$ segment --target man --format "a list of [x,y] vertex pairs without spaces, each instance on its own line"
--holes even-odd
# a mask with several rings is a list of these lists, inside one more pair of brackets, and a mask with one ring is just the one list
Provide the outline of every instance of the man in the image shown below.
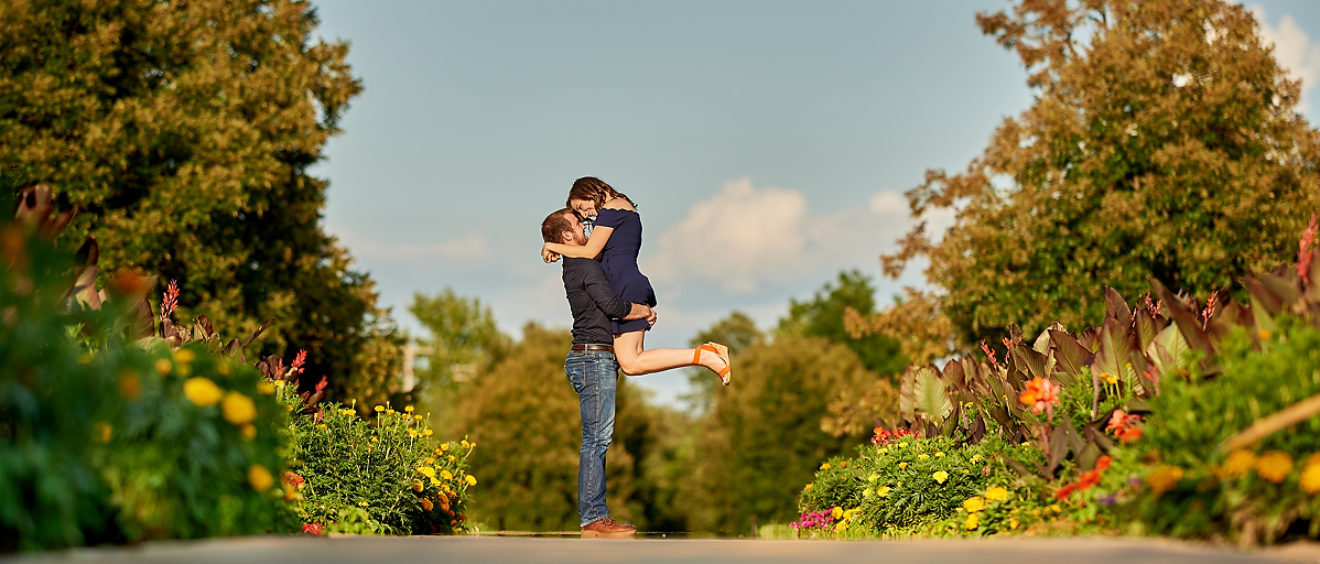
[[[611,319],[646,319],[654,324],[656,315],[647,305],[630,304],[618,297],[607,282],[603,268],[593,259],[564,257],[563,262],[563,280],[573,319],[571,349],[565,361],[566,375],[580,399],[582,434],[579,465],[578,504],[582,538],[635,538],[636,527],[617,523],[610,518],[606,500],[605,467],[606,452],[611,442],[615,418],[615,399],[619,366],[612,347]],[[587,242],[582,223],[571,209],[565,208],[551,214],[543,221],[542,232],[544,241],[580,246]]]

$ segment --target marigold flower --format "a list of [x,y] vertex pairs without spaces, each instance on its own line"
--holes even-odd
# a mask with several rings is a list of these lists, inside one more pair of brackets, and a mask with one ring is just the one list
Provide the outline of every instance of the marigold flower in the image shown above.
[[162,358],[155,361],[155,367],[159,374],[163,376],[169,374],[172,369],[172,363],[169,359]]
[[421,498],[420,502],[424,510],[429,511],[433,510],[434,506],[430,500],[426,498]]
[[824,463],[818,468],[823,471],[825,470],[829,470],[832,466],[828,463]]
[[428,437],[433,435],[433,431],[431,429],[427,429],[422,432],[422,436],[423,435]]
[[448,481],[453,479],[453,474],[448,470],[442,470],[440,473],[440,477],[444,480]]
[[972,497],[965,500],[962,504],[963,509],[971,513],[975,513],[984,510],[986,506],[985,507],[984,499],[978,496],[979,497]]
[[385,409],[383,406],[379,405],[375,406],[374,406],[373,410],[378,413],[382,413]]
[[922,453],[924,454],[918,454],[917,459],[921,460],[925,460],[930,458],[929,455]]
[[1078,483],[1069,483],[1059,488],[1059,489],[1056,493],[1056,500],[1061,500],[1067,497],[1073,493],[1078,487]]
[[185,381],[183,387],[184,394],[187,399],[198,406],[206,407],[213,406],[220,402],[224,394],[223,390],[217,386],[214,382],[207,378],[203,377],[193,377]]
[[1112,385],[1117,384],[1118,380],[1118,376],[1114,374],[1108,373],[1101,373],[1101,378],[1108,384]]
[[984,494],[985,498],[990,501],[1002,501],[1008,499],[1009,493],[1006,488],[999,486],[995,486],[987,489]]
[[[424,476],[430,478],[434,478],[436,475],[435,468],[428,466],[417,467],[417,471]],[[449,473],[446,469],[445,473]]]
[[804,486],[804,491],[809,491],[813,488],[813,484],[811,483],[809,483]]
[[125,399],[132,400],[136,399],[140,396],[141,390],[141,382],[138,374],[130,370],[126,370],[121,373],[119,380],[119,390],[121,394]]
[[477,485],[477,480],[474,476],[469,474],[464,478],[469,487]]
[[249,424],[245,424],[240,429],[240,433],[244,438],[249,440],[254,439],[257,435],[257,430],[254,425]]
[[906,462],[901,462],[898,464],[898,468],[901,469],[906,469],[908,465]]
[[1079,491],[1084,491],[1094,486],[1100,482],[1101,478],[1100,472],[1096,470],[1090,470],[1085,472],[1079,477],[1078,486]]
[[1161,466],[1146,476],[1146,482],[1149,488],[1157,494],[1161,494],[1174,488],[1184,475],[1183,469],[1176,466]]
[[234,425],[239,426],[247,424],[253,421],[257,414],[256,406],[252,399],[238,392],[231,391],[225,394],[221,404],[222,415],[225,420]]
[[836,520],[843,516],[843,511],[840,506],[836,506],[831,509],[830,514],[831,517]]
[[1220,479],[1231,479],[1244,477],[1256,466],[1257,458],[1255,454],[1244,449],[1238,449],[1231,452],[1224,463],[1216,474]]
[[969,460],[974,463],[978,462],[982,459],[982,455],[978,453],[978,454],[973,455],[973,457]]
[[973,513],[969,514],[964,524],[965,530],[976,530],[979,525],[979,518],[977,514]]
[[411,486],[414,492],[419,493],[423,491],[424,485],[420,482],[413,482]]
[[263,381],[258,383],[257,388],[259,392],[264,395],[273,395],[276,390],[274,385],[269,381]]
[[936,472],[932,474],[932,478],[938,483],[943,484],[947,480],[949,476],[947,472],[941,470]]
[[1272,450],[1261,455],[1256,462],[1256,469],[1259,476],[1263,479],[1277,484],[1283,482],[1291,471],[1294,463],[1292,459],[1287,453],[1277,450]]
[[875,494],[879,497],[887,497],[891,491],[891,488],[887,486],[881,486],[875,489]]
[[195,358],[195,354],[191,349],[181,348],[173,351],[173,357],[176,362],[182,364],[192,362]]
[[263,466],[259,464],[254,464],[249,469],[247,475],[250,484],[257,492],[263,492],[269,489],[274,483],[274,479],[270,472]]
[[1142,428],[1133,426],[1125,429],[1118,435],[1118,437],[1122,443],[1127,444],[1138,440],[1143,436],[1143,432]]
[[873,473],[867,477],[867,481],[870,482],[874,482],[879,478],[878,474]]
[[1320,454],[1313,454],[1308,459],[1299,479],[1299,487],[1303,492],[1313,495],[1320,491]]

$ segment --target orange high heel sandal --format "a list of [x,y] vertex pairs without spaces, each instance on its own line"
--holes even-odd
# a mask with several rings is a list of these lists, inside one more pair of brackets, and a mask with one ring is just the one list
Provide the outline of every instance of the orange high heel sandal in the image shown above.
[[694,352],[694,359],[692,364],[696,365],[700,365],[700,355],[703,350],[711,352],[715,354],[725,363],[725,367],[716,371],[724,386],[729,386],[731,382],[731,371],[732,367],[727,346],[709,342],[696,348]]

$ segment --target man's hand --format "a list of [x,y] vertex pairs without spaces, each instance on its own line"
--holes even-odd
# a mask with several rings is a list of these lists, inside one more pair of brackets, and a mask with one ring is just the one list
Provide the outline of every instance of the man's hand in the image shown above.
[[557,261],[560,257],[559,253],[552,251],[547,248],[548,243],[544,243],[541,252],[542,259],[547,263],[551,263]]
[[653,310],[645,304],[633,303],[629,312],[626,316],[622,318],[623,320],[650,319],[655,315]]
[[649,308],[649,314],[646,318],[647,322],[648,322],[648,326],[654,326],[657,320],[658,316],[657,312],[653,308]]

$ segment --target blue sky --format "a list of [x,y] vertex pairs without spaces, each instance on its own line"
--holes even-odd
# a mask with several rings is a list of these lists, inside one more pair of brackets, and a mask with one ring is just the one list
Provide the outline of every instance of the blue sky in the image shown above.
[[[315,174],[331,181],[324,223],[377,282],[383,304],[392,306],[400,324],[416,333],[419,327],[406,309],[414,292],[433,294],[447,287],[490,305],[502,329],[517,338],[525,321],[566,328],[571,322],[557,267],[540,261],[539,222],[562,204],[575,177],[597,175],[638,202],[646,232],[640,263],[657,288],[660,321],[647,338],[648,347],[682,346],[701,329],[739,309],[769,329],[786,311],[790,298],[807,298],[841,270],[855,268],[874,277],[882,304],[906,284],[920,284],[920,272],[911,271],[899,282],[883,278],[877,260],[910,225],[902,192],[918,184],[927,168],[960,169],[983,148],[996,124],[1031,104],[1018,58],[978,32],[974,14],[1008,6],[1001,0],[788,2],[772,0],[631,2],[602,0],[489,2],[317,0],[321,37],[350,41],[349,62],[366,87],[340,122],[346,132],[330,141]],[[1305,113],[1316,124],[1320,73],[1320,2],[1273,0],[1250,2],[1283,63],[1303,80]],[[660,402],[674,406],[687,387],[686,374],[676,371],[636,379]]]

